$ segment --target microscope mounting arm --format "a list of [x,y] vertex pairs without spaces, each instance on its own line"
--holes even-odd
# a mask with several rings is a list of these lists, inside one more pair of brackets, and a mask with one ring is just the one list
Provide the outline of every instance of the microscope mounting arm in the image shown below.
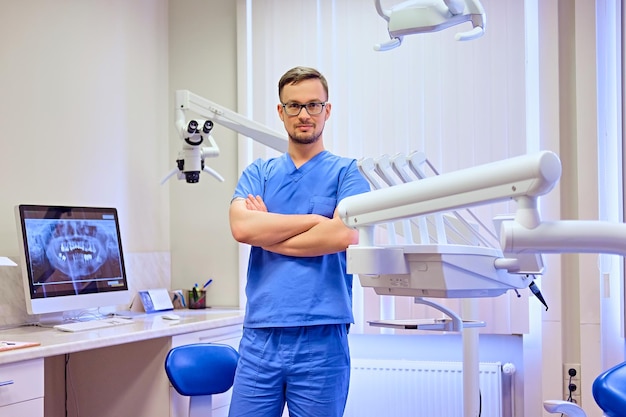
[[[205,158],[219,156],[219,149],[211,134],[214,123],[222,125],[232,130],[280,152],[286,152],[288,143],[286,136],[270,129],[265,126],[187,90],[177,90],[176,95],[176,128],[183,142],[183,148],[179,153],[177,161],[177,167],[173,170],[162,180],[162,184],[176,173],[179,179],[184,179],[189,183],[198,183],[201,170],[206,172],[223,182],[222,177],[215,171],[206,166],[204,162]],[[187,112],[191,112],[205,119],[198,121],[194,119],[186,120]],[[210,146],[201,146],[206,140]]]

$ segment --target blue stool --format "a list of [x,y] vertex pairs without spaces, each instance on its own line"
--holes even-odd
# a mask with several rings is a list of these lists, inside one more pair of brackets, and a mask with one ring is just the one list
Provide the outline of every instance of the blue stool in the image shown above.
[[235,371],[239,357],[238,352],[232,347],[227,345],[208,343],[198,343],[172,348],[168,353],[165,360],[165,371],[172,385],[179,394],[190,397],[189,412],[189,417],[210,417],[212,413],[212,395],[228,391],[233,384]]

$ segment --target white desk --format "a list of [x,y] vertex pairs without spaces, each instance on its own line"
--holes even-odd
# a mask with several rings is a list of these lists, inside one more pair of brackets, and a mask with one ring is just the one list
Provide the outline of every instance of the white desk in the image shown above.
[[[40,342],[39,346],[0,352],[0,381],[14,382],[0,387],[0,417],[20,415],[55,417],[65,416],[66,398],[69,417],[130,416],[170,417],[184,415],[187,402],[171,389],[164,370],[164,357],[172,347],[196,342],[220,342],[236,346],[241,336],[243,312],[238,310],[207,309],[203,310],[175,310],[181,317],[180,321],[164,320],[156,313],[137,318],[133,324],[89,331],[72,333],[37,327],[24,327],[0,331],[0,340]],[[224,402],[218,399],[215,406],[225,408]]]

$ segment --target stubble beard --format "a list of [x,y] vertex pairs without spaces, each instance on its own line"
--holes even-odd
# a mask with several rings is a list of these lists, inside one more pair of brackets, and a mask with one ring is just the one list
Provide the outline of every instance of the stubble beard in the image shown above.
[[298,144],[306,145],[314,143],[318,141],[321,135],[321,133],[316,133],[312,134],[300,134],[302,135],[295,134],[288,135],[290,136],[290,140]]
[[318,141],[321,135],[294,136],[290,135],[289,138],[291,141],[300,145],[309,145]]

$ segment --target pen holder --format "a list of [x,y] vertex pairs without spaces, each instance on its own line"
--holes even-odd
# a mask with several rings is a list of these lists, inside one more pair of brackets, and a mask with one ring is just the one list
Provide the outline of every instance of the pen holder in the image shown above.
[[188,290],[188,305],[189,309],[206,309],[206,292],[203,290],[196,290],[195,292],[192,290]]

